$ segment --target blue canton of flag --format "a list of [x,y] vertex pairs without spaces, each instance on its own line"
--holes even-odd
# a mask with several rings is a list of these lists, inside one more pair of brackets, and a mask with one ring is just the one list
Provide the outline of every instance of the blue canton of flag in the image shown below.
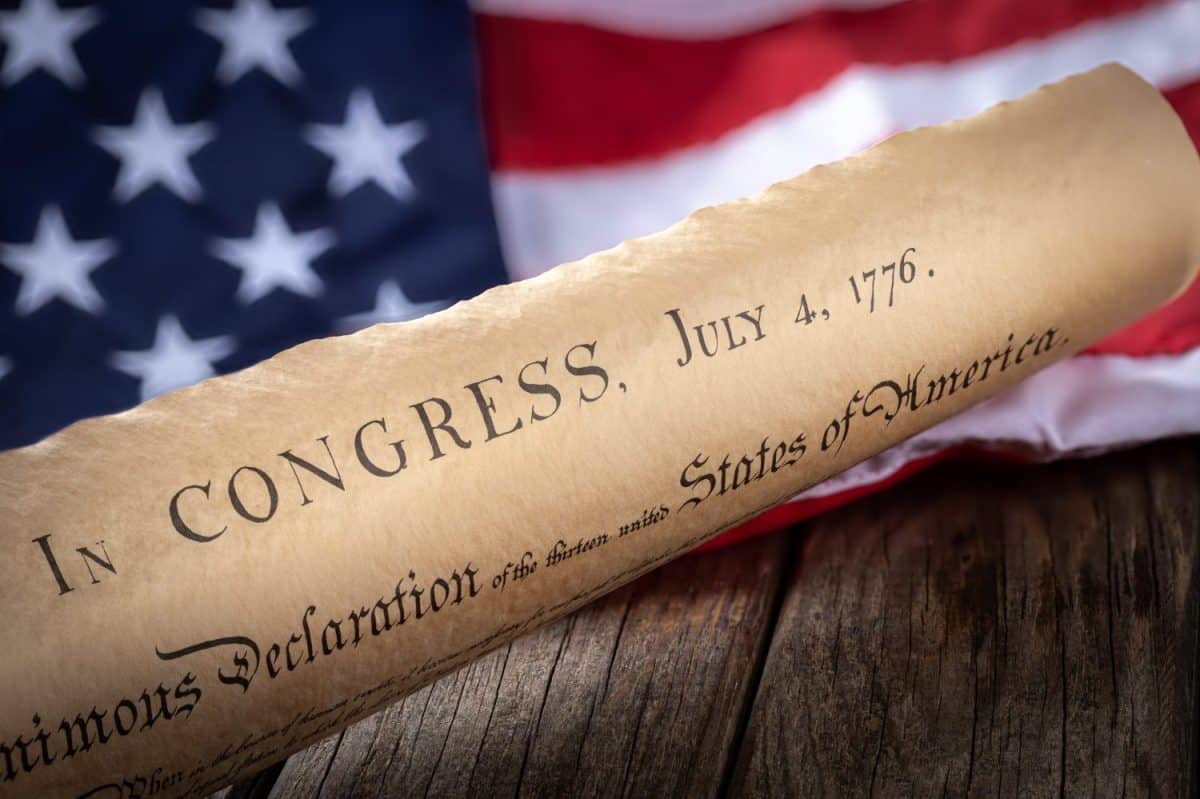
[[0,193],[0,449],[29,444],[79,418],[125,409],[153,395],[251,364],[295,343],[380,322],[411,319],[505,281],[479,118],[475,60],[468,11],[463,3],[246,0],[192,4],[136,0],[85,4],[63,0],[25,0],[0,5]]

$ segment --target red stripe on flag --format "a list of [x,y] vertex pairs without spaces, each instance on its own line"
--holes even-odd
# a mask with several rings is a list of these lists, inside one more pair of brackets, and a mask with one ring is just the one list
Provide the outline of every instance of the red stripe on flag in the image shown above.
[[570,23],[486,15],[477,16],[485,109],[494,167],[532,169],[601,164],[655,156],[714,139],[768,111],[781,108],[820,88],[853,64],[898,65],[920,62],[948,62],[1001,48],[1026,39],[1046,37],[1082,24],[1153,4],[1144,0],[1047,0],[1023,5],[1017,13],[1009,0],[911,0],[902,4],[863,11],[820,10],[778,27],[715,41],[680,41],[629,35]]
[[1180,116],[1194,141],[1200,142],[1200,82],[1195,82],[1165,91],[1164,95]]

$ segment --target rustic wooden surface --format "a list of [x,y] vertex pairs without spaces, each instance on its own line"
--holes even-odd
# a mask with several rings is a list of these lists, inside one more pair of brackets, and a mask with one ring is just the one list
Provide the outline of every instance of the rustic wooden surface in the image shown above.
[[1200,445],[1185,439],[1092,460],[1035,467],[947,466],[793,531],[673,563],[603,600],[481,659],[367,720],[222,793],[220,799],[440,796],[1092,796],[1191,796],[1198,790],[1200,623]]

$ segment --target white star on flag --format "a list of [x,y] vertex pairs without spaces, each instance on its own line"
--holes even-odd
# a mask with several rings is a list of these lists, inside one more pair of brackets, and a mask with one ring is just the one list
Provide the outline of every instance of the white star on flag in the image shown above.
[[302,74],[288,47],[288,41],[312,25],[312,16],[306,9],[276,9],[264,0],[239,0],[232,10],[200,9],[196,19],[198,27],[221,41],[223,48],[216,75],[225,83],[231,83],[258,67],[286,86],[294,86],[302,80]]
[[417,302],[411,301],[395,281],[384,281],[378,288],[374,307],[369,310],[344,317],[338,322],[338,327],[345,332],[355,331],[378,323],[406,321],[415,319],[445,307],[447,303],[443,301]]
[[148,350],[115,352],[110,357],[110,363],[116,368],[141,380],[140,395],[143,401],[164,392],[189,385],[216,374],[213,364],[230,355],[237,348],[233,336],[220,336],[204,339],[191,339],[175,316],[166,315],[159,318],[153,343]]
[[280,209],[275,204],[264,204],[257,212],[254,231],[249,239],[217,239],[212,243],[211,253],[243,271],[243,276],[236,293],[237,300],[247,304],[264,296],[277,287],[284,288],[305,296],[316,296],[323,288],[323,282],[312,269],[311,262],[334,244],[334,235],[325,228],[295,234],[288,225]]
[[61,9],[51,0],[25,0],[17,11],[0,13],[0,36],[6,44],[6,54],[0,77],[9,85],[14,84],[40,67],[72,88],[80,86],[85,82],[85,75],[73,50],[73,41],[100,21],[100,13],[94,7]]
[[112,239],[90,240],[73,240],[59,207],[51,205],[46,207],[41,213],[33,241],[28,244],[0,243],[0,260],[22,277],[15,305],[16,313],[23,315],[30,314],[57,297],[82,310],[96,314],[103,309],[104,301],[90,280],[90,272],[116,254],[116,247]]
[[190,157],[214,138],[214,126],[203,122],[175,125],[170,117],[161,92],[155,88],[149,88],[141,96],[131,124],[126,127],[100,127],[94,131],[94,140],[122,162],[114,188],[114,196],[125,203],[157,182],[186,201],[197,202],[204,193],[188,162]]
[[371,94],[362,88],[350,94],[345,120],[342,125],[309,125],[305,135],[310,144],[335,160],[329,181],[329,191],[335,195],[344,195],[371,180],[399,200],[414,194],[414,185],[400,159],[424,138],[424,125],[415,120],[386,126]]

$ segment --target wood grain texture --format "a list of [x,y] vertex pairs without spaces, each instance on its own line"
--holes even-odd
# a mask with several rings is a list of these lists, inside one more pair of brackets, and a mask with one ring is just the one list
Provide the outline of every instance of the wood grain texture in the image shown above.
[[783,578],[789,538],[774,535],[721,552],[678,560],[571,616],[527,636],[463,668],[384,711],[289,759],[275,783],[271,797],[518,796],[714,796],[726,777],[765,650]]
[[812,523],[798,552],[729,790],[735,796],[1051,796],[1184,796],[1195,792],[1197,745],[1198,536],[1200,532],[1200,469],[1195,442],[1172,442],[1105,458],[1029,468],[942,468],[881,496]]
[[282,767],[220,793],[219,799],[434,796],[935,796],[1185,796],[1198,792],[1200,636],[1200,448],[1194,438],[1083,461],[1038,467],[946,466],[791,533],[676,562],[592,606],[480,659],[393,707],[293,757]]

